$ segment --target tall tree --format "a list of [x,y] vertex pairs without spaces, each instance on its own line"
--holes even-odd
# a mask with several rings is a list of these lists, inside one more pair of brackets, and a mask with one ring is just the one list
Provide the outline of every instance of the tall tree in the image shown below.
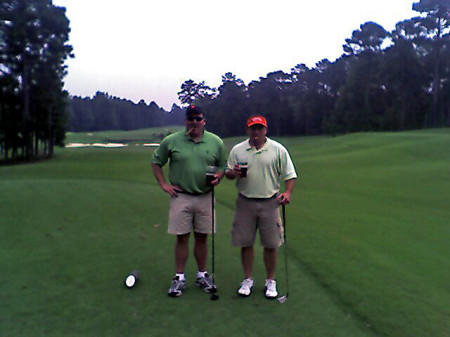
[[214,90],[207,86],[204,81],[197,83],[191,79],[184,82],[181,86],[181,91],[177,92],[180,102],[183,104],[191,104],[198,100],[211,98],[214,94]]
[[381,26],[373,22],[368,22],[361,25],[359,30],[353,31],[352,37],[346,40],[346,44],[343,46],[344,52],[348,57],[350,66],[346,78],[346,82],[342,89],[341,94],[337,102],[337,114],[342,116],[340,119],[345,123],[345,131],[364,131],[380,129],[382,116],[385,108],[384,96],[385,92],[383,84],[380,78],[380,73],[382,50],[382,45],[389,33]]
[[250,83],[248,87],[249,105],[249,110],[252,115],[263,115],[271,120],[270,134],[278,136],[284,132],[285,124],[289,122],[289,116],[291,111],[291,107],[287,98],[286,91],[287,87],[291,81],[290,76],[282,71],[269,72],[266,77],[261,77],[259,81],[254,81]]
[[57,136],[57,130],[63,130],[64,126],[56,123],[64,123],[66,94],[63,89],[63,78],[66,74],[65,60],[71,55],[72,47],[67,44],[69,31],[69,22],[65,14],[65,9],[54,6],[50,0],[3,0],[0,7],[0,38],[2,47],[0,51],[0,61],[1,77],[8,76],[14,79],[16,84],[15,91],[20,98],[20,105],[17,111],[10,111],[11,114],[20,112],[22,123],[20,133],[23,139],[23,148],[22,155],[28,159],[37,154],[40,141],[44,141],[47,154],[52,155],[54,143],[63,143]]
[[218,89],[218,95],[210,102],[211,106],[208,110],[207,119],[209,129],[214,132],[219,133],[223,136],[235,136],[243,134],[245,131],[245,122],[248,116],[247,105],[247,89],[243,81],[230,72],[228,72],[222,76],[222,84]]
[[426,33],[427,38],[430,42],[431,50],[430,56],[433,67],[433,78],[432,82],[433,100],[433,106],[430,113],[429,122],[430,126],[436,126],[442,124],[444,120],[443,109],[439,109],[440,91],[443,85],[442,76],[443,69],[449,61],[445,45],[448,44],[449,35],[447,33],[450,26],[450,2],[447,0],[421,0],[413,4],[413,10],[426,14],[427,16],[418,21],[422,27],[426,29]]
[[398,22],[395,28],[390,34],[391,38],[393,44],[386,50],[381,71],[388,98],[386,110],[386,128],[393,130],[400,130],[423,127],[425,122],[425,112],[428,99],[426,91],[423,89],[427,87],[427,77],[424,65],[422,53],[423,30],[416,24],[417,18]]
[[382,45],[388,34],[386,30],[381,26],[374,22],[366,22],[360,26],[360,30],[353,30],[352,37],[345,40],[346,44],[343,46],[344,52],[348,55],[357,55],[371,53],[381,53]]

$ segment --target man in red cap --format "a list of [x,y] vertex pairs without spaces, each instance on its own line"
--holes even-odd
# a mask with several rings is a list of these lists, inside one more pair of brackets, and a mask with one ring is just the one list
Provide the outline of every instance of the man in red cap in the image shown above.
[[[257,228],[259,230],[261,243],[264,248],[264,260],[267,276],[265,283],[265,296],[270,299],[275,299],[278,295],[275,277],[279,246],[283,243],[282,227],[279,209],[280,204],[286,205],[290,202],[297,175],[293,163],[287,150],[283,145],[267,137],[268,126],[266,119],[262,116],[253,116],[248,119],[247,128],[249,139],[234,146],[230,153],[227,164],[226,176],[230,179],[237,179],[236,186],[239,192],[232,230],[232,241],[234,246],[241,247],[241,255],[245,278],[242,282],[237,294],[245,297],[251,294],[254,282],[253,278],[254,246]],[[281,180],[285,182],[285,191],[280,193]]]

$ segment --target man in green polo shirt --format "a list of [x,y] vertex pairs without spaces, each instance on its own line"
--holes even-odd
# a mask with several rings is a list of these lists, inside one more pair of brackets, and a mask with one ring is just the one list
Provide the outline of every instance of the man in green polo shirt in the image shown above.
[[[270,299],[276,298],[278,294],[275,277],[279,246],[283,243],[282,227],[279,209],[280,204],[286,205],[290,202],[297,175],[289,153],[283,145],[267,137],[267,120],[261,116],[254,116],[247,121],[249,139],[234,146],[231,151],[228,159],[226,175],[229,179],[237,179],[236,186],[239,192],[232,231],[232,241],[234,246],[241,247],[241,256],[245,277],[237,293],[243,297],[251,295],[254,282],[253,278],[254,244],[257,230],[259,230],[261,243],[264,248],[264,260],[267,276],[265,283],[265,296]],[[285,191],[280,193],[280,182],[285,181]]]
[[[206,121],[203,113],[200,108],[192,105],[187,108],[185,121],[186,129],[168,136],[164,139],[153,155],[152,166],[154,174],[162,190],[171,195],[168,232],[177,236],[175,247],[175,262],[176,272],[167,295],[177,297],[181,295],[186,286],[185,268],[189,253],[189,240],[191,231],[194,231],[194,254],[198,268],[196,284],[206,292],[212,292],[216,290],[216,286],[207,271],[207,263],[208,249],[207,236],[212,233],[212,198],[211,194],[212,186],[217,186],[224,175],[223,170],[226,166],[226,151],[222,140],[217,136],[205,130]],[[214,166],[218,168],[210,185],[206,185],[206,171],[208,166]],[[167,182],[162,168],[169,161],[169,183]]]

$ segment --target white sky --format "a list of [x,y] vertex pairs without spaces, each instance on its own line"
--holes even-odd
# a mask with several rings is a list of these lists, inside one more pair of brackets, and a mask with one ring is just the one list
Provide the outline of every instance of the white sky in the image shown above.
[[381,25],[388,31],[393,29],[396,23],[420,14],[411,10],[413,0],[189,0],[53,0],[54,5],[66,7],[71,29],[70,42],[74,48],[75,58],[68,61],[69,73],[65,80],[67,89],[72,95],[93,96],[97,90],[137,102],[142,98],[149,104],[152,100],[169,111],[173,103],[180,105],[177,94],[183,82],[190,79],[215,87],[221,85],[221,76],[227,72],[232,72],[247,84],[273,71],[282,70],[286,72],[301,62],[312,68],[319,61],[325,58],[333,61],[342,54],[342,45],[360,25],[368,21],[373,21]]

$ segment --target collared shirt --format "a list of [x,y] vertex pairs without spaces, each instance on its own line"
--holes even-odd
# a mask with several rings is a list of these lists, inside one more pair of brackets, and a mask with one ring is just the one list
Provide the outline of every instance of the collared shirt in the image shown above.
[[209,192],[212,188],[206,185],[206,166],[217,166],[219,170],[223,170],[226,166],[226,151],[222,140],[216,135],[205,130],[202,138],[199,142],[195,142],[183,130],[170,135],[164,138],[160,145],[153,154],[152,163],[160,165],[162,168],[170,159],[169,170],[169,180],[171,184],[179,186],[186,192],[196,194]]
[[234,146],[231,151],[227,163],[228,169],[233,169],[237,163],[247,160],[248,164],[247,176],[243,178],[238,177],[236,184],[239,193],[248,198],[269,198],[279,192],[281,180],[286,181],[297,177],[294,165],[286,148],[276,141],[267,138],[266,142],[262,148],[258,150],[250,145],[249,140],[244,141]]

